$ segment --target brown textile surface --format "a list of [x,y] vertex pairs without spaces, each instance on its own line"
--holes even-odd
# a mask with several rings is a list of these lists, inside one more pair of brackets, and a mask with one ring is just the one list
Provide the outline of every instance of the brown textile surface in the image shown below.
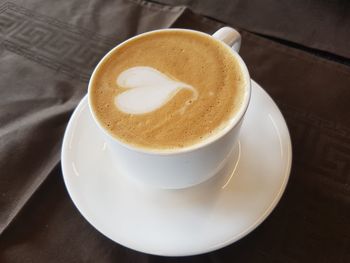
[[241,54],[249,69],[252,77],[270,94],[280,107],[290,129],[293,146],[293,163],[291,177],[285,193],[279,205],[263,224],[245,238],[223,249],[204,255],[182,258],[166,258],[143,254],[126,248],[106,238],[91,226],[79,213],[70,199],[63,182],[59,161],[63,133],[72,111],[86,92],[88,78],[98,60],[110,49],[121,41],[135,34],[158,28],[175,27],[191,28],[211,33],[220,28],[222,24],[196,14],[184,7],[170,7],[142,1],[113,0],[105,1],[93,0],[89,1],[79,0],[69,1],[20,0],[11,2],[0,2],[0,262],[345,262],[350,262],[350,67],[327,60],[242,30],[243,40]]
[[350,1],[342,0],[292,0],[248,0],[159,0],[155,0],[158,2],[173,5],[180,5],[189,7],[195,12],[202,15],[208,16],[248,31],[284,40],[290,41],[299,45],[331,53],[350,59],[350,51],[349,47],[350,39]]

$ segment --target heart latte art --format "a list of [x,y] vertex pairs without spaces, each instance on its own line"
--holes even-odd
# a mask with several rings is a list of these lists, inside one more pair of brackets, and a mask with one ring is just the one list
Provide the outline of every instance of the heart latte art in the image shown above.
[[124,71],[117,77],[117,86],[128,89],[115,97],[115,104],[123,112],[131,114],[142,114],[154,111],[162,106],[173,97],[176,93],[182,89],[187,89],[192,91],[193,95],[191,99],[185,102],[185,105],[178,110],[183,114],[187,105],[191,102],[197,100],[198,96],[198,93],[195,88],[188,84],[174,80],[157,70],[150,67],[143,67],[139,66],[128,69]]
[[209,138],[225,128],[234,115],[241,107],[245,89],[245,83],[239,63],[229,47],[207,35],[181,30],[171,30],[154,32],[142,35],[125,42],[110,52],[98,65],[89,84],[89,92],[91,109],[101,125],[110,135],[127,144],[148,149],[177,149],[193,145]]

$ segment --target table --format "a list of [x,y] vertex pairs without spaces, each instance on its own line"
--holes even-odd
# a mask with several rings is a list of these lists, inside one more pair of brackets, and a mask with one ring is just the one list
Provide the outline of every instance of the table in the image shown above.
[[[253,2],[234,1],[230,4],[219,1],[215,6],[209,1],[163,1],[163,4],[145,1],[127,0],[90,1],[76,0],[68,2],[35,0],[0,2],[0,228],[0,262],[350,262],[350,256],[350,57],[349,48],[350,10],[348,2],[330,3],[271,1],[264,5]],[[204,255],[182,258],[166,258],[143,254],[126,248],[107,239],[86,222],[74,206],[64,186],[60,165],[60,150],[63,133],[71,113],[86,92],[89,76],[97,62],[109,49],[130,36],[153,29],[172,27],[190,28],[211,33],[226,24],[238,27],[243,39],[241,53],[253,79],[260,83],[277,103],[285,117],[290,130],[293,146],[293,164],[290,180],[282,200],[268,219],[252,233],[238,242],[220,250]]]

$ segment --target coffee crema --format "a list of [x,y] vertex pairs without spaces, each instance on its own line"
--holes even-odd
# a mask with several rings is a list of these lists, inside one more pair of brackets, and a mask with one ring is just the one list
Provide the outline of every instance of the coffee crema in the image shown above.
[[189,31],[177,30],[169,30],[149,33],[135,38],[124,43],[110,53],[104,59],[96,70],[90,84],[90,97],[92,108],[97,118],[102,125],[111,135],[128,144],[149,149],[173,149],[187,147],[206,139],[220,130],[241,107],[244,96],[246,83],[239,63],[228,48],[223,44],[209,36]]

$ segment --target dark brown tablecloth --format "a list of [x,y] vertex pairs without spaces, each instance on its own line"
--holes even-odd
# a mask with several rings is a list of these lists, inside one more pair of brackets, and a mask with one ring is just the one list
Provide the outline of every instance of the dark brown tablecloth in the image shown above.
[[[216,21],[196,14],[185,6],[173,7],[142,1],[113,0],[105,1],[93,0],[89,1],[79,0],[69,1],[20,0],[11,2],[0,1],[0,232],[0,262],[345,262],[350,261],[350,66],[325,59],[300,49],[242,30],[243,40],[241,54],[249,68],[252,78],[262,85],[280,107],[290,129],[293,145],[293,163],[290,181],[282,200],[268,219],[253,232],[241,240],[225,248],[205,255],[183,258],[165,258],[143,254],[126,248],[106,238],[85,221],[74,206],[64,186],[60,166],[60,151],[63,133],[71,113],[86,91],[88,78],[98,60],[110,49],[121,41],[133,35],[152,29],[171,27],[186,27],[210,33],[224,25]],[[233,4],[229,9],[235,14],[241,9]],[[254,18],[254,12],[248,8],[245,16]],[[321,37],[317,43],[317,38],[309,36],[318,45],[324,43]],[[255,24],[253,19],[251,26],[261,27],[260,23]],[[329,19],[334,19],[330,9]],[[346,4],[341,0],[339,8]],[[350,36],[343,35],[344,42]],[[272,22],[276,18],[271,14]]]
[[179,5],[188,6],[197,13],[214,18],[221,21],[249,31],[287,41],[291,44],[297,44],[298,48],[311,48],[336,55],[350,59],[350,1],[342,0],[278,0],[248,0],[157,0],[157,2],[173,5]]

